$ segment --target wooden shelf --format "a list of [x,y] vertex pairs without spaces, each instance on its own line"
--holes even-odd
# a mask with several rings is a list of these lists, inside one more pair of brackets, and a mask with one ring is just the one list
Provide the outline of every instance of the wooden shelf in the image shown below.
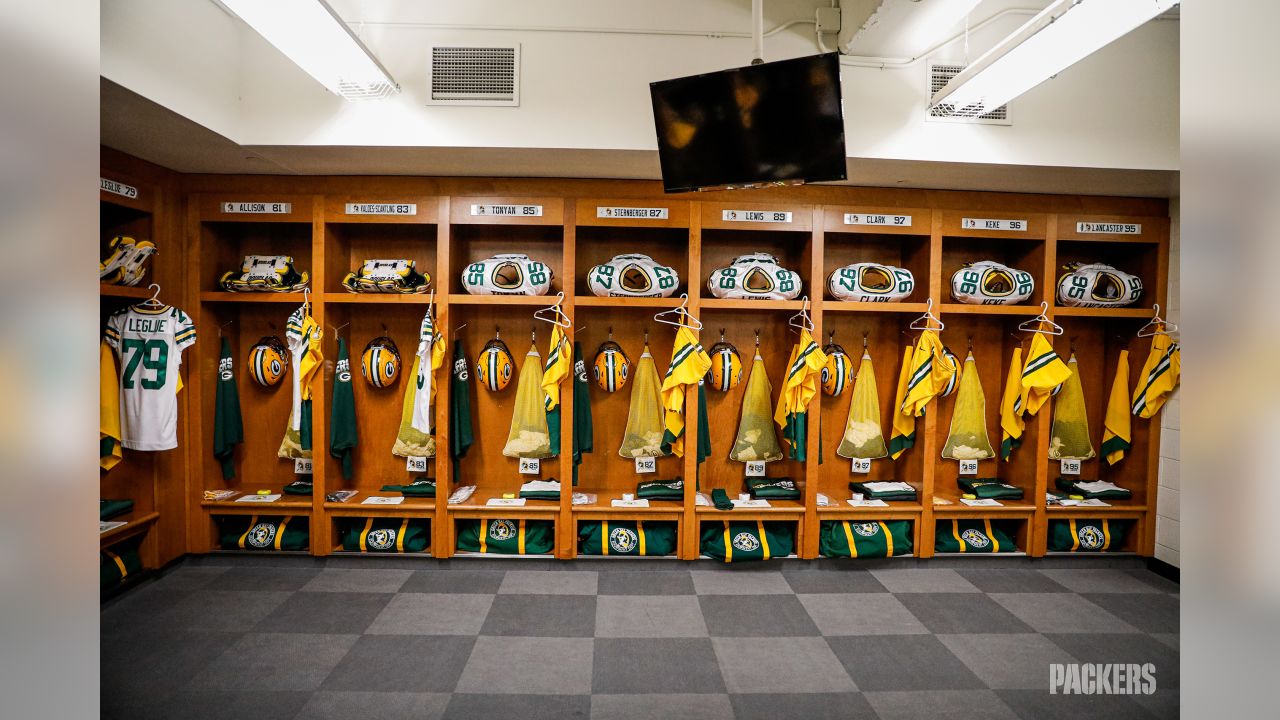
[[428,305],[432,300],[431,293],[423,294],[399,294],[365,293],[329,292],[321,295],[325,303],[358,304],[415,304]]
[[269,292],[247,292],[241,293],[226,291],[205,291],[200,293],[200,302],[243,303],[278,303],[301,304],[306,297],[307,293],[299,292],[287,292],[283,293]]
[[1041,311],[1040,304],[1030,305],[974,305],[959,303],[943,303],[938,310],[943,314],[1011,315],[1037,316]]
[[780,310],[786,310],[797,311],[803,308],[804,302],[800,300],[785,301],[779,300],[746,300],[732,299],[707,298],[700,300],[701,310],[757,310],[761,311]]
[[674,308],[679,306],[682,301],[679,297],[665,298],[639,298],[617,297],[579,296],[573,299],[574,305],[580,307],[637,308]]
[[[700,515],[706,515],[715,514],[731,520],[746,517],[803,514],[804,506],[800,501],[792,500],[769,499],[771,507],[765,508],[737,508],[725,511],[718,510],[713,506],[696,506],[696,512]],[[713,519],[709,517],[700,517],[701,520]]]
[[854,507],[842,500],[839,505],[816,508],[818,515],[825,520],[854,518],[869,519],[900,519],[912,517],[920,514],[923,508],[921,502],[909,501],[886,501],[889,507]]
[[660,514],[677,515],[683,512],[683,505],[682,501],[666,500],[650,500],[650,507],[634,507],[616,508],[611,505],[612,500],[621,498],[622,493],[615,489],[585,489],[580,487],[575,491],[594,494],[598,497],[595,503],[571,506],[574,514],[619,516]]
[[834,312],[838,313],[849,312],[896,313],[923,314],[928,308],[927,303],[906,302],[902,303],[887,303],[843,301],[828,299],[823,302],[823,312]]
[[435,498],[405,497],[403,502],[397,505],[363,504],[364,499],[371,496],[392,497],[401,497],[398,493],[361,493],[344,503],[324,502],[324,508],[327,513],[342,517],[361,516],[423,517],[434,513],[436,506]]
[[989,506],[969,506],[960,502],[958,497],[948,495],[944,493],[937,493],[937,496],[952,500],[952,504],[946,505],[932,505],[934,515],[988,515],[1025,514],[1035,512],[1036,507],[1025,500],[998,500],[1003,504],[999,507]]
[[1055,505],[1046,506],[1046,512],[1050,515],[1073,516],[1079,517],[1094,516],[1138,514],[1144,513],[1148,510],[1148,506],[1144,504],[1128,504],[1130,501],[1103,500],[1111,504],[1105,507],[1095,506],[1074,506],[1066,507]]
[[[447,506],[449,513],[470,517],[524,517],[535,516],[541,518],[557,514],[560,510],[560,501],[527,499],[524,506],[516,507],[487,506],[487,501],[492,498],[501,498],[504,493],[518,493],[520,482],[514,481],[505,486],[480,485],[472,495],[463,503]],[[562,493],[570,490],[566,490],[562,485]]]
[[139,286],[124,286],[104,284],[100,284],[100,296],[105,297],[112,297],[136,299],[145,299],[150,297],[152,291],[145,285]]
[[218,512],[215,514],[257,514],[266,515],[277,514],[286,515],[309,514],[313,507],[312,496],[305,496],[284,494],[280,488],[271,488],[271,494],[280,494],[281,498],[274,502],[266,503],[237,502],[242,496],[256,494],[257,487],[227,500],[213,501],[200,499],[201,507]]
[[450,305],[498,305],[507,306],[514,305],[537,306],[546,307],[555,304],[557,299],[555,294],[543,296],[479,295],[452,294],[448,301]]
[[1148,319],[1154,317],[1154,308],[1132,307],[1108,308],[1055,307],[1050,311],[1053,317],[1080,317]]
[[147,531],[160,517],[158,512],[152,512],[140,515],[135,515],[131,513],[111,518],[110,522],[125,521],[126,525],[117,527],[100,534],[100,547],[107,547]]

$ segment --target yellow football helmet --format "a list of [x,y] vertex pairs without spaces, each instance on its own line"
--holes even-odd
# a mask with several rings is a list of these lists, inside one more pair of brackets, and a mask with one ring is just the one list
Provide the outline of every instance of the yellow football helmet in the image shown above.
[[840,396],[851,386],[854,373],[854,367],[843,347],[830,341],[823,349],[828,361],[821,372],[822,390],[827,396]]
[[505,389],[511,381],[515,371],[514,361],[508,348],[502,340],[496,337],[486,344],[476,363],[477,374],[481,385],[495,392]]
[[288,369],[290,360],[290,354],[286,344],[278,336],[263,336],[251,349],[249,355],[249,363],[250,372],[256,382],[265,387],[273,386],[278,383]]
[[611,339],[601,344],[594,359],[594,374],[597,385],[602,389],[608,392],[614,392],[623,387],[629,378],[630,368],[630,361],[620,346]]
[[362,356],[362,374],[370,384],[377,388],[387,387],[394,383],[400,367],[401,359],[397,346],[391,338],[384,336],[380,336],[370,341],[364,350]]
[[743,365],[742,360],[736,348],[722,339],[710,348],[709,353],[712,363],[706,377],[707,385],[712,388],[722,391],[727,391],[737,386],[741,380],[743,372]]

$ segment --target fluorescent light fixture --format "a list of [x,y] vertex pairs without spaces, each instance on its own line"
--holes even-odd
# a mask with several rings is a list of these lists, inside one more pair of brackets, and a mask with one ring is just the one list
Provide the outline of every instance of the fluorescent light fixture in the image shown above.
[[386,70],[324,0],[219,0],[223,6],[239,17],[273,46],[329,90],[349,100],[370,99],[385,97],[399,92],[399,87]]
[[963,70],[930,99],[930,108],[947,104],[955,115],[978,116],[1003,105],[1162,13],[1179,4],[1179,0],[1057,0],[1031,20]]

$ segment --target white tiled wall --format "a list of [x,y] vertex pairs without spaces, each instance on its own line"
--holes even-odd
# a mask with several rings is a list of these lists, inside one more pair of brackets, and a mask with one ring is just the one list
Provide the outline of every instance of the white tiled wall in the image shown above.
[[[1173,396],[1166,404],[1160,414],[1161,438],[1155,556],[1159,559],[1180,567],[1179,523],[1180,519],[1180,406],[1179,394],[1176,390]],[[1170,200],[1170,213],[1171,217],[1168,289],[1168,308],[1164,310],[1164,318],[1177,324],[1180,313],[1180,221],[1180,205],[1178,197]]]

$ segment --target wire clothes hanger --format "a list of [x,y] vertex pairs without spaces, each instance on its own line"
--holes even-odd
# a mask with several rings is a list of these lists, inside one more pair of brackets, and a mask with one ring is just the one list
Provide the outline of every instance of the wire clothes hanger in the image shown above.
[[803,297],[803,305],[801,310],[789,318],[788,323],[790,327],[809,331],[811,333],[815,330],[815,326],[809,313],[810,303],[807,295]]
[[[908,327],[913,330],[941,330],[945,329],[945,325],[937,316],[932,313],[932,298],[927,298],[927,305],[925,313],[912,321]],[[937,327],[935,328],[930,327],[930,322],[936,323]]]
[[[1059,325],[1048,318],[1046,314],[1048,306],[1048,302],[1041,302],[1041,311],[1036,317],[1018,324],[1017,328],[1019,331],[1037,333],[1056,336],[1060,336],[1064,334],[1064,329]],[[1049,324],[1049,330],[1041,329],[1042,324]]]
[[562,305],[565,296],[563,291],[557,293],[557,300],[555,304],[538,310],[533,313],[533,318],[544,321],[565,329],[572,329],[572,319],[562,310]]
[[1171,333],[1178,332],[1178,325],[1168,322],[1160,316],[1160,306],[1157,304],[1153,304],[1154,316],[1150,321],[1137,331],[1136,337],[1142,338],[1158,335],[1171,335]]
[[[703,329],[703,323],[699,320],[691,315],[688,310],[688,293],[681,293],[681,299],[682,301],[679,307],[670,310],[660,311],[652,317],[657,322],[674,326],[687,328],[692,330],[699,331]],[[666,317],[670,315],[676,315],[676,320],[666,319]],[[684,320],[688,322],[680,322]]]

